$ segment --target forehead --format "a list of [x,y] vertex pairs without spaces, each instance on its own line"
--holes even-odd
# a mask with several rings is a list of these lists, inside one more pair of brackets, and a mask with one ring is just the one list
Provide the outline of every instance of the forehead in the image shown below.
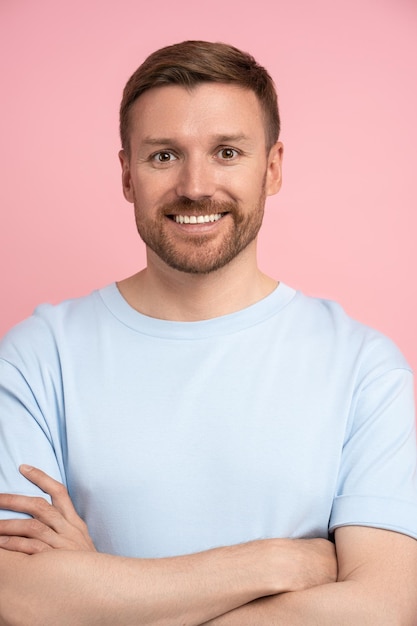
[[130,131],[132,140],[154,135],[159,137],[194,136],[203,137],[210,134],[223,135],[242,135],[249,136],[258,141],[265,141],[265,121],[260,103],[254,92],[236,85],[217,83],[201,83],[191,89],[176,85],[168,85],[150,89],[140,96],[132,106],[130,113]]

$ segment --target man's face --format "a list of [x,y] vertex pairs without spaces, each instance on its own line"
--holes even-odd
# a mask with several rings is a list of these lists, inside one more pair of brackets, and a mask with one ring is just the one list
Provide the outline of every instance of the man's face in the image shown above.
[[131,150],[130,159],[121,151],[120,156],[123,169],[123,185],[125,197],[134,204],[138,232],[148,248],[148,261],[155,255],[170,267],[189,273],[207,273],[223,267],[255,242],[262,220],[266,196],[277,192],[280,186],[282,146],[277,143],[268,154],[266,149],[264,119],[258,100],[253,92],[233,85],[213,83],[203,83],[190,91],[182,87],[172,85],[151,89],[140,96],[131,109]]

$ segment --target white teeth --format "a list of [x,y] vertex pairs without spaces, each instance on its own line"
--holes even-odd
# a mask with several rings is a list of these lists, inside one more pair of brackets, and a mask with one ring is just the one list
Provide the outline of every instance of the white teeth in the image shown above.
[[222,214],[212,214],[210,215],[201,216],[190,215],[192,216],[182,215],[175,215],[174,218],[175,222],[181,224],[185,223],[186,224],[198,224],[218,221],[222,216]]

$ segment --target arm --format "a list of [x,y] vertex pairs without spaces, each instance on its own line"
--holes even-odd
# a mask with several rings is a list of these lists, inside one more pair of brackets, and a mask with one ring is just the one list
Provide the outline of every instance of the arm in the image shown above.
[[206,623],[211,626],[270,626],[274,625],[309,626],[385,626],[417,626],[417,541],[405,535],[375,528],[347,526],[336,529],[336,544],[339,569],[338,581],[305,590],[257,600],[247,605]]
[[307,587],[336,579],[336,562],[332,544],[324,540],[263,540],[182,557],[159,559],[137,559],[116,557],[95,552],[86,527],[75,511],[64,487],[39,470],[33,469],[28,471],[22,468],[23,474],[52,496],[52,505],[41,498],[0,494],[0,507],[29,513],[33,519],[0,521],[0,535],[7,540],[0,552],[0,585],[2,592],[0,607],[0,624],[44,626],[59,624],[114,625],[147,625],[200,624],[263,596]]
[[[192,585],[198,581],[198,567],[206,583],[206,598],[210,590],[210,577],[212,573],[219,579],[226,558],[232,566],[224,580],[228,595],[234,592],[228,576],[236,581],[236,575],[244,564],[244,550],[252,551],[253,560],[246,559],[246,567],[253,567],[252,573],[261,581],[265,566],[272,563],[265,558],[280,555],[280,567],[275,570],[275,594],[278,589],[278,577],[286,573],[288,589],[298,590],[252,601],[209,621],[206,625],[231,626],[285,624],[298,625],[355,624],[414,626],[417,622],[417,599],[414,592],[417,579],[417,542],[403,534],[363,527],[346,526],[336,530],[336,542],[339,565],[338,583],[334,584],[335,569],[331,570],[331,550],[325,557],[321,550],[331,547],[325,542],[294,541],[260,542],[211,552],[212,565],[218,572],[210,571],[208,553],[178,559],[165,559],[158,561],[160,568],[153,571],[156,577],[148,581],[157,589],[166,588],[163,577],[169,570],[174,574],[179,566],[184,565],[193,578]],[[77,515],[63,486],[38,470],[23,470],[24,474],[51,495],[54,507],[42,500],[18,496],[0,496],[0,504],[22,507],[34,516],[35,520],[5,520],[0,523],[1,532],[10,531],[8,549],[33,554],[47,550],[94,550],[84,523]],[[195,600],[195,588],[188,584],[184,569],[178,581],[179,585],[177,601],[180,605],[185,584]],[[147,575],[147,568],[156,562],[142,561],[139,576]],[[104,591],[106,581],[100,580],[96,591]],[[213,596],[212,602],[217,604],[221,594]],[[148,587],[144,592],[145,599],[152,589]],[[114,573],[110,561],[108,567],[109,574]],[[317,566],[321,568],[321,581],[318,577]],[[85,562],[79,573],[83,576]],[[75,575],[74,584],[80,584]],[[158,611],[163,607],[156,602]],[[114,560],[115,568],[121,567]],[[191,602],[185,596],[183,602]]]
[[286,572],[283,566],[289,560],[291,549],[272,540],[216,549],[190,556],[149,560],[117,557],[88,551],[76,551],[52,550],[30,555],[0,549],[0,586],[2,590],[0,623],[15,626],[55,626],[58,622],[61,626],[76,624],[90,626],[96,624],[101,626],[126,625],[197,625],[228,612],[257,598],[298,586],[302,578],[302,572],[295,577],[291,565]]
[[122,558],[93,552],[63,551],[55,550],[29,555],[0,550],[0,586],[2,590],[0,617],[0,623],[5,625],[62,626],[76,624],[89,626],[137,625],[199,624],[248,602],[255,598],[276,591],[259,565],[263,560],[263,549],[257,544],[214,550],[190,556],[156,560]]

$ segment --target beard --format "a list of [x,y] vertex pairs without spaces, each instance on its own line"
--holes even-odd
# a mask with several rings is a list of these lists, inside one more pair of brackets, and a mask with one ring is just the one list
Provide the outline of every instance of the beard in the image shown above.
[[[240,254],[257,236],[262,223],[266,198],[264,181],[259,198],[255,206],[244,212],[240,208],[237,202],[222,202],[206,199],[195,201],[183,198],[171,203],[161,206],[156,217],[151,220],[143,215],[135,197],[134,202],[136,223],[138,232],[145,245],[150,249],[164,262],[172,268],[183,272],[195,274],[208,274],[224,267]],[[199,234],[182,232],[174,235],[166,220],[180,214],[185,215],[211,215],[222,214],[221,220],[228,219],[228,228],[221,232],[208,232]]]

